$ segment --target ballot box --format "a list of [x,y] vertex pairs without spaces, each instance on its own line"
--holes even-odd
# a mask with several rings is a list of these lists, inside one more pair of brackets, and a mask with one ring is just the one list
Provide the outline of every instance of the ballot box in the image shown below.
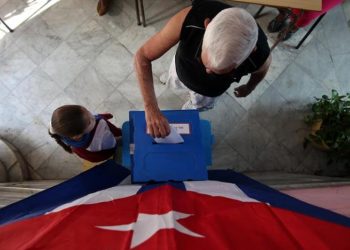
[[207,166],[211,164],[211,146],[213,143],[213,137],[211,134],[210,122],[204,120],[200,120],[198,111],[192,110],[173,110],[171,111],[161,111],[168,120],[172,128],[174,128],[183,141],[175,143],[171,142],[159,143],[147,133],[145,115],[144,111],[130,111],[129,116],[129,122],[123,123],[123,149],[122,162],[124,166],[132,168],[132,182],[162,181],[207,180]]

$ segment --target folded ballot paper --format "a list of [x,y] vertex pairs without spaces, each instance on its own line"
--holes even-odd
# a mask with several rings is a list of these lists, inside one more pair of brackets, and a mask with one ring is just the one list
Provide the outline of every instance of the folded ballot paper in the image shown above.
[[156,138],[153,140],[157,143],[162,144],[176,144],[183,143],[184,141],[184,140],[180,134],[177,131],[176,127],[172,124],[170,124],[170,127],[171,131],[169,135],[167,137],[163,138]]

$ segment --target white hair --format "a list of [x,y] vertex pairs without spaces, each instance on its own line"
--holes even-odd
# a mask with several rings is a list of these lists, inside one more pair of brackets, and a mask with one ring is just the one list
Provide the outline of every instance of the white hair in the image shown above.
[[209,66],[217,70],[227,69],[235,64],[238,66],[246,59],[253,50],[257,42],[258,36],[258,27],[253,17],[244,9],[234,7],[223,10],[217,14],[209,24],[206,29],[203,40],[203,49],[207,54]]

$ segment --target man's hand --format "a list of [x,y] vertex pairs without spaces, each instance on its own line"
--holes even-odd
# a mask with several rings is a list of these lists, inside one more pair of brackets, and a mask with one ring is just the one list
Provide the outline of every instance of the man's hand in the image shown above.
[[145,110],[146,116],[147,132],[153,137],[157,137],[157,138],[161,137],[163,138],[170,134],[170,126],[167,120],[162,114],[159,109],[155,108],[149,108]]
[[254,88],[248,86],[250,85],[245,84],[243,85],[242,85],[234,89],[234,93],[236,97],[245,97],[249,95],[254,89]]
[[150,38],[136,53],[134,62],[138,80],[145,107],[147,131],[152,137],[166,137],[170,132],[170,127],[167,119],[163,116],[158,107],[157,101],[154,89],[153,80],[152,67],[151,62],[157,59],[167,52],[172,47],[179,42],[183,22],[191,8],[192,7],[187,7],[179,12],[171,18],[162,30]]
[[252,73],[251,73],[249,81],[245,84],[238,87],[234,89],[234,93],[236,97],[245,97],[249,95],[264,78],[270,66],[272,58],[270,54],[262,66],[256,71]]

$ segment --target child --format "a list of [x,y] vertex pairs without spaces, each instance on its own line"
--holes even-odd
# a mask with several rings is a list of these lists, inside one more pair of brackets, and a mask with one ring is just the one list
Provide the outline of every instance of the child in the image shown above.
[[[67,152],[76,154],[81,158],[89,162],[95,163],[104,161],[114,156],[122,134],[120,129],[111,124],[108,120],[114,117],[110,114],[103,114],[93,115],[84,107],[77,105],[65,105],[58,108],[53,112],[49,132],[50,136],[55,139],[58,144],[64,148]],[[94,165],[84,163],[85,167],[88,168]]]

